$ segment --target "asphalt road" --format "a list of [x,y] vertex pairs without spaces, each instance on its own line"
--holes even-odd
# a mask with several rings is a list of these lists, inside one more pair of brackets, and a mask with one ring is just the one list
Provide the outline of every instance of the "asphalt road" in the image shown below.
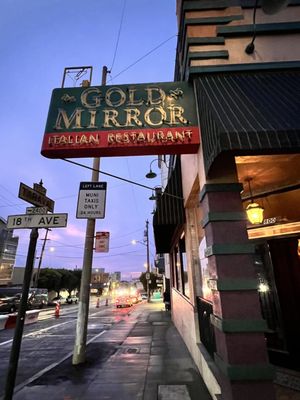
[[[59,369],[62,362],[72,354],[74,344],[76,329],[77,311],[78,305],[63,305],[60,311],[60,317],[56,318],[54,314],[54,308],[41,310],[38,322],[30,325],[25,325],[24,329],[15,387],[28,383],[44,373],[45,371],[54,367]],[[106,306],[102,303],[98,309],[95,302],[91,302],[88,329],[87,341],[90,343],[109,329],[111,325],[117,323],[126,317],[128,313],[132,311],[132,308],[126,308],[118,309],[111,305]],[[0,330],[0,396],[3,395],[5,384],[11,346],[13,341],[14,329]]]

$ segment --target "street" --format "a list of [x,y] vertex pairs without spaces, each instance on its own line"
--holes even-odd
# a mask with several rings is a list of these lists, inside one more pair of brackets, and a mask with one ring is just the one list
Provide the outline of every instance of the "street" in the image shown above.
[[[60,363],[72,355],[73,350],[75,335],[78,305],[65,305],[61,307],[60,315],[57,319],[54,314],[54,308],[45,309],[40,311],[38,322],[34,324],[24,326],[23,337],[15,388],[22,387],[52,368],[60,368]],[[96,303],[92,301],[90,307],[87,343],[91,343],[100,336],[115,323],[119,322],[123,319],[132,311],[134,307],[118,309],[113,305],[104,306],[104,302],[100,302],[100,307],[96,309]],[[11,346],[15,329],[5,329],[0,332],[0,396],[3,395]]]

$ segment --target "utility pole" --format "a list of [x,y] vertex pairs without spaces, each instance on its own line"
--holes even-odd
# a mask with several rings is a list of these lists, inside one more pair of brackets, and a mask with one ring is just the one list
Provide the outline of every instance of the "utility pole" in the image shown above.
[[[145,229],[146,237],[147,255],[147,275],[149,278],[150,274],[150,265],[149,248],[149,227],[148,229],[149,222],[150,221],[146,220],[146,231]],[[150,290],[149,279],[147,279],[147,301],[149,304],[150,300]]]
[[35,279],[35,287],[38,287],[38,282],[41,266],[44,252],[46,243],[47,240],[51,240],[47,238],[48,234],[48,233],[51,229],[50,228],[46,228],[46,232],[45,236],[43,240],[43,246],[42,244],[41,254],[40,254],[38,266]]
[[[89,308],[91,275],[93,256],[93,250],[95,230],[95,219],[87,219],[85,242],[82,273],[80,291],[75,340],[72,363],[75,365],[84,363],[86,359],[86,351],[87,331]],[[98,157],[93,159],[93,170],[91,180],[94,182],[98,182],[99,178],[100,158]],[[103,65],[102,74],[102,86],[106,86],[106,79],[108,71],[107,67]]]

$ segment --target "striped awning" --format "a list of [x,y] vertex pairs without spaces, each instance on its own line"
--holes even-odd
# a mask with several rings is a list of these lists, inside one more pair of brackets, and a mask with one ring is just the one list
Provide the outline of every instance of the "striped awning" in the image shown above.
[[176,162],[175,167],[172,172],[167,185],[162,195],[157,199],[156,208],[153,218],[153,226],[156,250],[157,253],[169,253],[171,249],[171,246],[177,230],[181,226],[185,223],[185,215],[183,201],[182,186],[181,173],[180,158],[176,156]]
[[221,153],[230,151],[235,155],[246,154],[250,155],[259,154],[284,153],[299,152],[300,148],[300,71],[276,71],[268,72],[261,71],[257,72],[248,72],[202,75],[195,80],[196,95],[198,103],[199,119],[206,172],[208,172],[213,163]]

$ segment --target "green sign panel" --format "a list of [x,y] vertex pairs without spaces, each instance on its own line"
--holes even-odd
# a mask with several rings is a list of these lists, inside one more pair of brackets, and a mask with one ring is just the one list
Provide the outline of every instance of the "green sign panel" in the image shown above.
[[103,86],[55,89],[53,91],[42,147],[42,154],[47,157],[55,158],[68,157],[84,157],[159,154],[196,153],[199,146],[199,133],[193,88],[188,82],[173,82],[171,83],[160,83],[129,85]]

